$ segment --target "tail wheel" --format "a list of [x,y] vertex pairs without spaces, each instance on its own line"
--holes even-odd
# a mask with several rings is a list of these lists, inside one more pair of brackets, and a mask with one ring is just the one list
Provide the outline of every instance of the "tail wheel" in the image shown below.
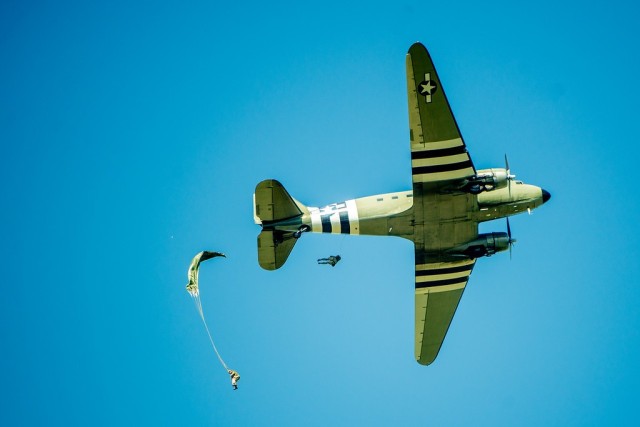
[[304,232],[309,232],[311,229],[312,228],[307,225],[303,225],[299,227],[299,229],[295,232],[293,233],[293,237],[297,239],[299,239]]

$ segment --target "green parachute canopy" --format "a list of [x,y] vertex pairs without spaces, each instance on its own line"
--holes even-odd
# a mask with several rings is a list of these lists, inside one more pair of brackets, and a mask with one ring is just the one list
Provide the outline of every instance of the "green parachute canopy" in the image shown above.
[[198,277],[199,275],[199,267],[201,262],[216,257],[227,257],[223,253],[217,252],[206,251],[202,251],[195,256],[192,261],[189,267],[188,274],[188,279],[189,281],[186,288],[190,295],[194,297],[198,297],[199,293]]

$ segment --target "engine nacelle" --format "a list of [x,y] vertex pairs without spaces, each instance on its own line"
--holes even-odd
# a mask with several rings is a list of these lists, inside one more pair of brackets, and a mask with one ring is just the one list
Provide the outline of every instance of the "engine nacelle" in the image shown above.
[[510,178],[511,178],[506,169],[497,168],[495,169],[487,169],[478,171],[478,173],[466,183],[463,188],[473,194],[478,194],[484,191],[491,191],[497,189],[506,187]]
[[495,232],[493,233],[481,234],[474,240],[451,250],[450,252],[454,254],[464,255],[472,259],[478,258],[484,256],[490,256],[498,252],[509,249],[510,239],[507,233],[501,232]]

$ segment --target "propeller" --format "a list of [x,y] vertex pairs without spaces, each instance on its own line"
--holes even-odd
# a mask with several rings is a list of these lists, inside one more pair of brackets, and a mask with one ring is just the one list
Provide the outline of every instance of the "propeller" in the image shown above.
[[508,241],[509,247],[510,259],[512,259],[512,246],[516,243],[516,239],[513,239],[512,237],[509,219],[508,216],[506,219],[507,223],[507,227]]
[[511,196],[511,181],[517,177],[515,175],[511,175],[507,156],[505,153],[505,166],[507,177],[508,184],[508,188],[509,196]]

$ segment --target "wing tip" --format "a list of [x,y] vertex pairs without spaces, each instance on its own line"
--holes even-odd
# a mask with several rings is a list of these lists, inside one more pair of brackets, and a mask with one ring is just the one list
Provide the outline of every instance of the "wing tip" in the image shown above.
[[429,359],[423,358],[416,358],[417,363],[418,363],[423,366],[428,366],[432,364],[435,361],[436,357],[434,357]]

